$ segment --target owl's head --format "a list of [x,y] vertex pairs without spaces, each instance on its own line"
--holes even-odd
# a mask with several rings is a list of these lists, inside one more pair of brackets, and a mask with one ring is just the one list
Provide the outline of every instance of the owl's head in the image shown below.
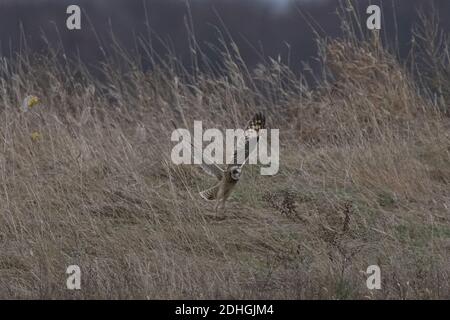
[[241,167],[239,166],[232,166],[230,170],[230,175],[233,180],[238,181],[240,179],[241,173]]

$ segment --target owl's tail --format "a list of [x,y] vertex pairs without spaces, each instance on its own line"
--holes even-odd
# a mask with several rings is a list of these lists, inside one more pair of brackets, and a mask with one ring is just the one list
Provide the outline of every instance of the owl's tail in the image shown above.
[[202,191],[199,193],[202,198],[208,201],[212,201],[217,199],[217,194],[219,189],[219,185],[217,185],[209,189]]

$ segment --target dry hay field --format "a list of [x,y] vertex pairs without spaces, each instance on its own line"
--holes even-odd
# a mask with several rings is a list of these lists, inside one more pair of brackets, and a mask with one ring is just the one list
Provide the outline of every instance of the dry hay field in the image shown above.
[[[410,64],[402,63],[376,36],[358,37],[353,30],[334,40],[318,39],[320,72],[314,88],[276,58],[249,69],[233,44],[222,47],[224,64],[221,69],[203,63],[203,71],[187,72],[176,59],[169,59],[145,73],[138,60],[117,49],[117,54],[101,66],[101,77],[94,76],[83,63],[61,59],[60,52],[49,47],[48,54],[22,54],[12,59],[1,58],[0,74],[0,298],[39,299],[401,299],[450,299],[450,117],[450,70],[448,49],[433,48],[433,32],[419,27],[422,43]],[[200,198],[198,192],[213,182],[195,166],[176,166],[170,161],[172,121],[192,126],[194,120],[202,120],[205,126],[223,129],[242,126],[256,112],[265,112],[268,127],[280,129],[280,171],[274,176],[260,176],[258,165],[244,167],[243,177],[229,201],[225,218],[213,217],[213,205]],[[75,264],[82,268],[81,290],[66,289],[66,267]],[[381,266],[382,290],[368,290],[366,268],[375,264]],[[21,106],[22,100],[31,93],[41,100],[31,108]]]

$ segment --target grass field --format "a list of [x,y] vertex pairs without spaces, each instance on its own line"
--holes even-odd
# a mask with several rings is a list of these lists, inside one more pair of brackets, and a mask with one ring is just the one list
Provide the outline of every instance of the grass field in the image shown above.
[[[102,77],[93,77],[84,65],[62,59],[58,50],[49,49],[48,55],[22,54],[13,59],[1,59],[0,73],[0,298],[125,299],[373,299],[450,298],[450,123],[450,72],[448,47],[433,47],[433,24],[417,29],[418,45],[409,63],[400,63],[376,36],[358,37],[355,30],[336,40],[317,39],[322,68],[314,89],[276,59],[248,69],[233,44],[222,48],[225,63],[221,71],[204,62],[202,71],[187,73],[175,59],[167,59],[152,71],[143,72],[140,63],[117,48],[117,54],[102,66]],[[248,166],[229,202],[226,218],[214,217],[213,204],[205,203],[197,193],[214,182],[194,166],[174,166],[170,160],[172,120],[192,128],[193,120],[202,120],[205,126],[224,129],[243,126],[255,112],[265,112],[268,127],[280,129],[280,172],[274,176],[260,176],[258,166]],[[66,289],[66,267],[73,264],[81,266],[81,290]],[[382,290],[368,290],[366,268],[375,264],[381,267]],[[20,106],[24,97],[31,93],[39,97],[42,102],[25,112]],[[203,59],[193,55],[194,63]]]

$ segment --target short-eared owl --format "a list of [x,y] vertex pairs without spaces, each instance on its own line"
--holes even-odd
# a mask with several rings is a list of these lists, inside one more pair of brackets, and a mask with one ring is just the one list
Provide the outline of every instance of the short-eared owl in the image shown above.
[[[223,169],[215,164],[201,164],[204,171],[215,177],[220,181],[211,188],[200,192],[200,196],[204,199],[210,201],[216,201],[215,211],[217,212],[220,205],[224,211],[225,209],[225,203],[241,176],[242,168],[249,158],[251,145],[250,140],[254,139],[258,140],[260,129],[265,129],[265,116],[261,113],[256,113],[248,123],[245,130],[245,140],[243,145],[237,147],[234,152],[234,159],[233,163],[227,165],[226,169]],[[243,161],[238,161],[238,154],[242,152],[241,148],[245,148],[245,156]]]

